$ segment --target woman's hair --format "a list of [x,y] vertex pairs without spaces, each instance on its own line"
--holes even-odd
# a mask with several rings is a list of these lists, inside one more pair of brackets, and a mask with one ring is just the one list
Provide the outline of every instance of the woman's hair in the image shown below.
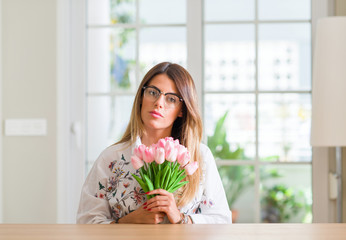
[[137,136],[142,137],[145,130],[143,124],[141,117],[141,109],[143,94],[143,87],[149,84],[149,83],[157,74],[164,74],[170,78],[175,84],[178,90],[178,94],[183,98],[183,104],[182,108],[183,116],[177,118],[173,124],[171,135],[174,139],[179,139],[180,144],[184,145],[189,151],[191,155],[191,161],[195,161],[198,162],[199,166],[198,170],[192,175],[186,177],[186,180],[190,182],[184,186],[179,192],[177,202],[177,206],[183,206],[193,199],[198,189],[202,170],[202,161],[200,153],[200,144],[202,136],[202,123],[199,111],[196,90],[193,80],[190,74],[182,67],[180,65],[167,62],[162,62],[150,69],[141,82],[135,97],[131,114],[130,121],[124,134],[120,141],[116,143],[128,143],[133,144],[136,140]]

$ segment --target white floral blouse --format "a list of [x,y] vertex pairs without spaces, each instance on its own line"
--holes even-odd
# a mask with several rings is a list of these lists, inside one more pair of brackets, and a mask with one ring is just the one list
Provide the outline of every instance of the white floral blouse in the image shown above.
[[[131,173],[138,173],[133,167],[130,161],[134,148],[140,144],[139,137],[136,143],[129,147],[123,144],[112,145],[104,150],[95,162],[89,174],[86,179],[82,189],[80,202],[77,217],[77,223],[108,223],[117,220],[135,210],[143,204],[147,199],[144,192],[138,183],[131,175]],[[180,211],[190,216],[193,222],[197,224],[202,223],[208,224],[219,223],[231,223],[231,213],[226,198],[224,190],[212,153],[206,145],[201,144],[201,154],[204,161],[203,170],[203,178],[200,184],[199,190],[194,199],[189,203],[180,209]],[[169,223],[166,217],[165,223]]]

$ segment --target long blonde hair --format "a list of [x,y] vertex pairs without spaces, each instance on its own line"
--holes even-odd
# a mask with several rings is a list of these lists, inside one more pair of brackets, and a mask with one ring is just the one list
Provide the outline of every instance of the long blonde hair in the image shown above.
[[196,90],[194,82],[190,74],[182,67],[180,65],[167,62],[163,62],[150,69],[141,82],[135,97],[129,123],[124,134],[118,143],[126,143],[133,144],[136,140],[137,136],[142,137],[145,130],[143,124],[141,117],[141,108],[143,91],[143,87],[147,85],[153,77],[159,74],[165,74],[175,83],[179,93],[183,100],[183,106],[182,108],[183,116],[177,118],[173,124],[171,135],[174,139],[179,139],[180,143],[188,149],[191,155],[191,161],[195,161],[198,162],[199,166],[198,170],[192,175],[186,177],[186,180],[190,182],[180,190],[177,200],[177,206],[184,206],[193,199],[198,190],[202,170],[202,161],[200,151],[200,144],[202,137],[202,123],[199,111]]

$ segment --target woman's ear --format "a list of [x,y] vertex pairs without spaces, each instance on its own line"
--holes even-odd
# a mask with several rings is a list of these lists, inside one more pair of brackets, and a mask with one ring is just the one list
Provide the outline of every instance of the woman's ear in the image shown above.
[[178,117],[183,117],[183,111],[181,109],[178,115]]

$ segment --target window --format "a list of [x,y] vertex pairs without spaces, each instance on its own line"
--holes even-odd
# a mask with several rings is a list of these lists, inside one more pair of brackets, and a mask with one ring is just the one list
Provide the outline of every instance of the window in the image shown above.
[[274,1],[270,0],[246,1],[204,0],[204,7],[204,121],[208,144],[218,161],[219,169],[230,205],[234,213],[236,222],[311,222],[311,204],[312,200],[311,187],[311,149],[309,145],[311,101],[311,1]]
[[[87,0],[87,107],[87,171],[89,171],[93,163],[102,150],[108,145],[112,144],[121,137],[128,123],[135,93],[140,82],[146,72],[154,65],[162,61],[169,61],[178,63],[186,67],[187,52],[186,41],[186,0],[167,1],[157,0],[143,0],[139,1],[131,0],[116,1],[112,0]],[[155,8],[155,14],[152,13]]]
[[[172,61],[187,67],[189,71],[200,73],[203,79],[195,78],[202,101],[202,106],[205,140],[215,156],[231,208],[237,217],[235,222],[311,222],[311,150],[309,143],[311,96],[311,2],[307,0],[300,1],[270,0],[197,0],[193,1],[179,0],[87,0],[87,75],[86,79],[87,119],[87,136],[86,167],[87,171],[103,149],[120,138],[128,122],[135,92],[145,72],[155,64],[162,61]],[[203,61],[197,58],[196,52],[188,49],[197,46],[198,54],[203,53]],[[188,62],[199,62],[192,67]],[[189,13],[198,18],[191,20]],[[193,43],[200,38],[200,43]]]

